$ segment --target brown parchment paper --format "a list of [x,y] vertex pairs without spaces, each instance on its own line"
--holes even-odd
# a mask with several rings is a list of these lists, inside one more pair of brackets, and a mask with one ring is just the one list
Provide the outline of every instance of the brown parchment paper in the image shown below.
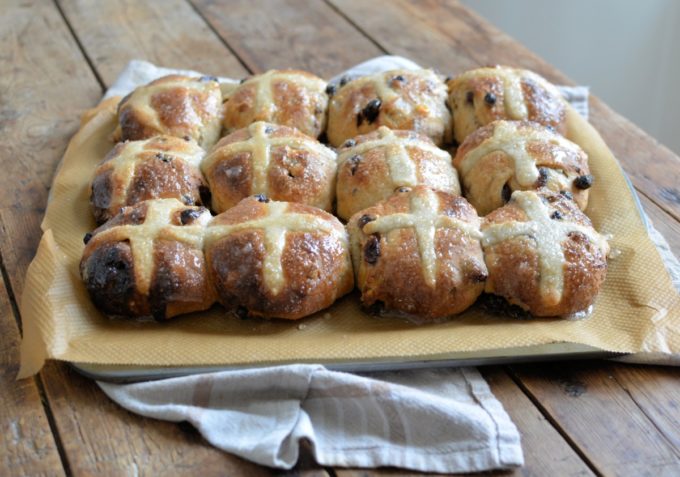
[[550,319],[520,320],[491,316],[473,307],[462,315],[445,323],[417,326],[397,319],[369,317],[359,310],[357,294],[347,296],[328,309],[298,322],[235,319],[218,306],[206,312],[178,317],[167,323],[146,323],[106,319],[93,307],[77,274],[84,234],[95,227],[88,204],[88,184],[95,168],[112,146],[109,137],[115,126],[116,99],[112,97],[84,116],[80,131],[72,138],[55,179],[42,228],[44,233],[36,255],[27,272],[26,284],[21,306],[24,335],[21,347],[21,378],[38,372],[47,358],[82,363],[154,366],[249,365],[261,363],[369,361],[390,359],[413,360],[441,359],[453,353],[509,348],[564,342],[588,345],[608,351],[627,352],[680,353],[680,296],[676,293],[662,261],[648,235],[619,164],[594,129],[573,110],[569,110],[569,138],[583,147],[589,155],[592,172],[596,178],[587,212],[599,232],[612,235],[611,247],[620,254],[609,262],[608,276],[591,317],[578,321]]

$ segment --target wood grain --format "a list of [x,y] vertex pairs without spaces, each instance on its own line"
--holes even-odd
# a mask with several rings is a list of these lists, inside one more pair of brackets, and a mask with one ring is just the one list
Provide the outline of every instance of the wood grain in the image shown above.
[[[625,366],[590,362],[558,362],[546,364],[514,366],[513,370],[531,395],[571,441],[575,443],[598,472],[608,475],[678,475],[680,471],[680,449],[665,436],[677,436],[678,410],[670,410],[655,421],[651,420],[616,378],[617,372]],[[641,383],[638,392],[649,402],[659,398],[650,387],[643,387]],[[667,429],[668,421],[675,418],[675,425]],[[671,374],[678,378],[680,371],[674,370]]]
[[131,59],[145,60],[161,66],[195,70],[207,74],[240,78],[248,72],[185,0],[148,1],[122,0],[95,2],[84,0],[60,0],[59,3],[66,18],[77,35],[92,64],[106,85],[110,86]]
[[590,469],[527,397],[501,368],[495,366],[480,368],[481,373],[487,381],[493,393],[503,405],[520,432],[525,460],[525,465],[517,471],[518,475],[559,476],[594,475]]
[[[508,64],[528,68],[538,72],[557,84],[575,84],[570,79],[513,39],[455,1],[425,0],[399,0],[392,2],[364,2],[360,0],[331,0],[329,1],[386,51],[415,59],[425,66],[436,65],[446,73],[459,73],[476,65]],[[675,218],[680,221],[680,159],[629,121],[615,113],[596,97],[591,97],[591,121],[601,134],[630,176],[635,186]]]
[[10,278],[14,295],[20,297],[26,268],[32,258],[41,234],[38,226],[46,203],[48,190],[57,164],[65,149],[68,138],[77,130],[80,113],[97,103],[101,93],[101,89],[54,4],[37,0],[19,1],[3,1],[3,11],[0,17],[0,41],[3,46],[0,52],[0,152],[0,190],[5,191],[0,196],[0,215],[4,232],[0,238],[0,251]]
[[148,419],[128,412],[107,398],[94,382],[79,375],[62,363],[50,362],[41,373],[71,470],[76,475],[193,475],[210,476],[214,475],[257,476],[271,475],[271,471],[245,461],[212,447],[190,426]]
[[42,405],[35,379],[16,381],[19,359],[18,341],[19,334],[4,281],[0,281],[0,354],[0,475],[65,475],[55,441]]
[[311,2],[303,0],[238,0],[227,2],[204,0],[193,0],[196,7],[232,49],[254,73],[276,68],[298,68],[307,70],[323,77],[330,77],[355,64],[381,54],[379,49],[323,2]]

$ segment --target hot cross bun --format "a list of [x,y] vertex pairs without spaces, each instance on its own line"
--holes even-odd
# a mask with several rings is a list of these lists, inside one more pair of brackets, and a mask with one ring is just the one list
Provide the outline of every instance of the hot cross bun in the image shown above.
[[245,197],[257,194],[264,194],[273,199],[307,204],[330,211],[332,207],[335,193],[336,155],[333,150],[295,129],[263,122],[257,122],[220,140],[201,166],[211,188],[213,210],[220,213],[234,206]]
[[431,70],[393,70],[355,79],[336,88],[330,100],[327,134],[330,144],[337,148],[346,140],[372,131],[382,126],[398,130],[412,130],[428,137],[439,147],[450,139],[450,114],[446,106],[447,89],[442,79]]
[[509,203],[486,216],[482,225],[482,243],[489,275],[486,285],[486,291],[503,297],[513,305],[517,305],[536,316],[563,316],[586,310],[593,302],[605,278],[609,246],[606,239],[596,232],[587,216],[580,211],[575,202],[561,194],[556,194],[549,191],[515,191]]
[[569,191],[581,209],[585,209],[588,201],[588,191],[594,180],[590,174],[587,155],[579,146],[540,124],[526,121],[511,121],[499,120],[482,127],[466,138],[457,150],[454,163],[459,172],[465,196],[481,215],[485,215],[507,203],[513,191],[546,188],[556,192]]
[[436,147],[428,137],[412,131],[393,131],[382,125],[378,130],[346,141],[338,152],[337,215],[346,220],[359,211],[389,197],[399,188],[425,185],[460,196],[460,187],[457,173],[451,163],[451,156],[445,151]]
[[322,79],[308,72],[296,70],[270,70],[265,73],[247,78],[225,98],[224,113],[224,127],[227,133],[231,133],[257,121],[264,121],[294,127],[308,135],[316,138],[325,130],[328,101],[326,90],[327,83]]
[[352,290],[353,280],[347,235],[343,225],[333,216],[319,209],[298,203],[278,202],[258,196],[244,199],[238,205],[215,217],[206,229],[206,256],[209,266],[209,272],[215,285],[220,303],[235,314],[271,318],[298,319],[330,306],[336,299]]
[[91,186],[90,202],[96,221],[100,224],[116,215],[122,207],[136,204],[144,200],[159,198],[177,198],[187,205],[206,205],[209,198],[209,192],[199,167],[206,153],[193,141],[188,141],[170,136],[156,136],[146,140],[128,141],[117,144],[109,153],[96,171]]
[[213,77],[192,78],[179,75],[168,75],[137,88],[120,102],[118,109],[119,129],[114,136],[120,140],[140,140],[161,134],[193,139],[204,149],[208,149],[219,139],[222,119],[222,95],[218,81]]
[[134,206],[123,208],[121,212],[109,221],[84,238],[86,243],[80,264],[81,277],[94,304],[101,311],[110,316],[133,317],[144,317],[151,316],[158,320],[166,319],[180,314],[208,309],[214,302],[214,292],[207,279],[207,271],[202,249],[204,230],[212,216],[206,208],[185,205],[175,199],[157,199],[142,202]]
[[448,99],[453,118],[453,133],[456,141],[461,144],[466,137],[479,128],[495,120],[503,119],[514,120],[530,120],[546,126],[550,126],[563,136],[566,132],[566,103],[557,88],[540,76],[528,70],[501,66],[470,70],[448,81],[449,94]]
[[480,220],[474,209],[464,198],[418,185],[410,191],[399,192],[390,198],[355,214],[348,223],[356,281],[361,293],[361,301],[365,307],[427,320],[443,318],[462,312],[474,302],[483,290],[487,272],[480,243]]

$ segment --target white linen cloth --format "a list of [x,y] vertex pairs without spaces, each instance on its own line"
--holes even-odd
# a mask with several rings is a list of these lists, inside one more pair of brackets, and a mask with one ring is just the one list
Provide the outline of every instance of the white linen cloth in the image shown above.
[[469,368],[387,372],[359,375],[330,371],[319,365],[288,365],[283,366],[215,373],[126,385],[98,383],[108,396],[126,409],[145,416],[172,421],[189,421],[214,446],[262,465],[289,469],[297,462],[300,439],[310,440],[316,461],[321,465],[357,467],[394,466],[413,470],[446,473],[472,472],[521,466],[523,459],[518,431],[477,370]]
[[[189,421],[214,446],[262,465],[289,469],[297,462],[300,439],[309,439],[316,460],[320,465],[358,467],[392,466],[421,471],[459,473],[511,468],[524,464],[519,432],[478,371],[472,368],[420,370],[355,374],[331,371],[319,365],[288,365],[272,367],[221,372],[126,385],[97,383],[110,398],[128,410],[149,417],[176,422]],[[135,87],[170,73],[201,75],[194,71],[164,69],[136,59],[130,63],[104,97],[125,95]],[[420,68],[416,64],[402,57],[384,56],[367,61],[333,78],[332,83],[343,76],[353,77],[396,68]],[[676,285],[680,290],[680,266],[662,236],[648,223],[651,236],[665,259]],[[588,89],[584,87],[562,87],[563,94],[582,115],[588,116]],[[234,79],[220,78],[224,83],[235,83]]]

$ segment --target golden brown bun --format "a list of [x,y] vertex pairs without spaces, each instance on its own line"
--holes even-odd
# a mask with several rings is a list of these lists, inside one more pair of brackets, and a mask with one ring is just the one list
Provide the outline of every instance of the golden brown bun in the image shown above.
[[536,190],[543,187],[556,192],[569,191],[581,209],[585,209],[588,201],[588,189],[592,184],[593,179],[589,171],[587,155],[579,146],[539,124],[526,121],[511,121],[499,120],[482,127],[467,137],[458,149],[454,161],[462,182],[465,196],[481,215],[485,215],[505,204],[514,190]]
[[450,140],[450,114],[446,106],[446,87],[441,79],[431,70],[393,70],[355,79],[340,87],[336,90],[330,100],[327,136],[331,145],[338,147],[346,140],[372,131],[383,125],[396,130],[413,130],[428,137],[439,146]]
[[326,90],[327,83],[322,79],[308,72],[297,70],[271,70],[246,80],[229,94],[224,105],[224,127],[227,134],[245,127],[254,122],[264,121],[296,128],[308,135],[316,138],[325,130],[328,101]]
[[338,152],[337,215],[346,221],[355,213],[391,196],[398,188],[425,185],[460,196],[460,186],[457,173],[451,164],[451,158],[449,153],[436,147],[429,138],[411,131],[393,131],[383,125],[376,131],[348,140]]
[[606,259],[609,249],[606,239],[594,230],[588,217],[580,211],[576,203],[563,195],[545,191],[516,191],[507,205],[494,211],[485,218],[482,227],[484,254],[489,273],[485,291],[502,296],[512,304],[519,306],[536,316],[563,316],[586,310],[593,302],[605,278],[607,266]]
[[565,102],[557,89],[545,79],[531,71],[501,66],[470,70],[448,81],[449,94],[448,99],[453,117],[453,132],[455,140],[460,144],[466,137],[477,129],[495,120],[503,119],[514,120],[530,120],[546,126],[550,126],[563,136],[566,132],[566,113]]
[[353,289],[353,279],[346,232],[341,223],[333,216],[319,209],[302,204],[271,201],[261,196],[245,198],[236,206],[214,218],[206,230],[206,254],[210,273],[221,303],[229,310],[241,314],[270,318],[298,319],[330,306],[337,299]]
[[96,169],[91,187],[90,201],[96,221],[100,224],[115,216],[122,207],[133,205],[145,200],[160,198],[175,198],[187,205],[208,205],[209,191],[198,166],[206,153],[193,141],[188,141],[170,136],[156,136],[147,140],[119,142],[108,154],[100,166]]
[[191,78],[179,75],[169,75],[137,88],[120,102],[118,110],[120,129],[116,135],[118,140],[141,140],[157,135],[169,135],[181,138],[192,138],[204,149],[210,148],[218,139],[221,131],[222,109],[222,95],[217,78],[211,77]]
[[398,193],[386,200],[355,214],[348,223],[355,274],[363,305],[367,307],[384,306],[386,310],[424,319],[438,319],[462,312],[474,302],[483,290],[487,274],[479,238],[480,221],[475,211],[464,198],[419,186],[410,191]]
[[201,165],[211,189],[213,210],[218,213],[225,211],[239,203],[245,197],[262,193],[275,200],[303,203],[331,211],[335,194],[336,164],[336,155],[333,150],[295,129],[263,122],[256,122],[221,139]]
[[186,206],[175,199],[155,199],[125,208],[111,220],[85,237],[86,244],[80,264],[81,277],[95,306],[106,315],[126,317],[143,317],[152,316],[159,321],[181,314],[208,309],[214,302],[214,292],[207,279],[207,271],[202,249],[204,230],[211,217],[209,211],[202,207]]

